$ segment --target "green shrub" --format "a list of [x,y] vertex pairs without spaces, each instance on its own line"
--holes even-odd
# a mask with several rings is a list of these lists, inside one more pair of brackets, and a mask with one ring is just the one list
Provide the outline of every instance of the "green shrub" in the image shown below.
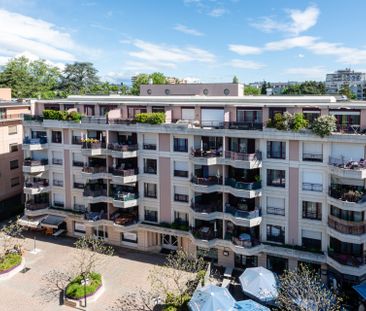
[[336,130],[336,120],[335,116],[331,115],[322,115],[324,116],[320,116],[314,120],[311,126],[311,129],[313,133],[321,137],[329,136],[330,134]]
[[308,127],[308,120],[305,119],[302,113],[298,113],[292,114],[288,112],[283,113],[285,114],[277,113],[274,115],[273,119],[269,119],[267,123],[267,127],[285,131],[291,130],[296,132],[300,130]]
[[8,253],[10,254],[6,254],[0,261],[0,272],[10,269],[20,264],[22,260],[22,258],[21,254],[17,253]]
[[177,296],[172,293],[167,293],[165,304],[163,308],[164,311],[173,311],[184,310],[188,310],[188,302],[190,301],[191,297],[191,296],[186,293],[181,296]]
[[81,114],[75,111],[69,113],[66,111],[60,111],[48,109],[47,109],[43,111],[43,118],[45,119],[52,120],[69,121],[73,121],[77,122],[81,120]]
[[67,285],[66,290],[66,295],[68,298],[75,299],[79,299],[84,297],[84,291],[86,288],[86,295],[94,294],[97,290],[102,284],[102,278],[100,274],[99,273],[91,272],[88,277],[89,281],[89,285],[88,283],[85,289],[83,283],[82,285],[83,278],[82,276],[78,276]]
[[158,113],[142,113],[136,114],[135,119],[136,122],[139,123],[158,124],[166,123],[165,122],[165,113],[161,112],[156,112]]
[[291,121],[292,121],[290,126],[292,131],[294,131],[296,132],[300,130],[308,127],[309,123],[307,119],[305,119],[303,114],[301,113],[295,113]]

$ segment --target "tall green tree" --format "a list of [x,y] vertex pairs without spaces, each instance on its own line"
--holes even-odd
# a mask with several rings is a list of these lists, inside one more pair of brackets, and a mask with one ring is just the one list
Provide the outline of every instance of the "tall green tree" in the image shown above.
[[268,82],[264,81],[263,82],[261,86],[261,92],[260,92],[262,95],[266,95],[267,83]]
[[144,73],[137,75],[137,76],[130,90],[132,95],[139,95],[140,93],[140,85],[144,84],[148,84],[150,79],[152,79],[153,84],[166,84],[167,82],[166,76],[162,73],[158,72],[153,72],[155,73],[149,74]]
[[43,60],[30,61],[27,57],[20,57],[12,59],[5,65],[3,70],[0,74],[0,87],[8,87],[12,89],[12,96],[19,98],[34,97],[32,98],[39,97],[45,99],[53,98],[55,95],[55,91],[58,85],[60,77],[60,72],[57,67],[52,66],[48,64]]
[[356,99],[356,96],[352,91],[349,85],[345,83],[345,84],[342,85],[339,91],[339,94],[346,96],[348,97],[346,98],[352,99]]
[[239,80],[236,75],[233,77],[232,83],[234,84],[238,84],[239,82]]
[[96,85],[100,84],[100,80],[97,74],[97,70],[92,63],[88,62],[74,62],[76,63],[66,65],[62,75],[62,81],[61,86],[62,90],[70,94],[84,94],[92,92]]
[[261,89],[259,88],[248,85],[244,86],[244,95],[260,95],[261,93]]

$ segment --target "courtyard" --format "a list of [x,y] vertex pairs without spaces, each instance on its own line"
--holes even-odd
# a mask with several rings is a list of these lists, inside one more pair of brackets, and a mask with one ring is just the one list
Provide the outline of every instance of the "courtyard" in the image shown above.
[[[59,298],[54,296],[51,300],[43,295],[46,283],[41,279],[51,270],[66,271],[72,262],[75,252],[75,248],[73,247],[74,239],[65,237],[55,238],[45,236],[40,234],[36,234],[36,248],[41,250],[37,253],[33,254],[34,242],[33,235],[26,233],[26,237],[24,247],[27,272],[17,274],[10,279],[0,281],[0,303],[2,310],[13,311],[21,310],[26,311],[45,310],[43,311],[66,310],[74,310],[64,305],[60,306]],[[137,288],[141,288],[148,289],[149,283],[147,280],[150,269],[157,264],[162,264],[164,261],[164,256],[159,254],[154,254],[123,248],[115,248],[115,255],[106,258],[97,270],[103,275],[105,290],[96,302],[92,302],[88,303],[87,310],[91,311],[96,310],[100,311],[107,310],[114,305],[115,301],[125,293],[133,291]]]

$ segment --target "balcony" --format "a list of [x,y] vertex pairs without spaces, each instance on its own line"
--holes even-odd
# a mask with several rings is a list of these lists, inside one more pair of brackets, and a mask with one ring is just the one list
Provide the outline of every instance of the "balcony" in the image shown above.
[[343,220],[332,215],[328,215],[328,226],[333,229],[343,234],[350,235],[362,235],[366,233],[366,222],[364,221],[359,222]]
[[132,212],[129,212],[121,213],[121,211],[117,211],[111,215],[111,219],[114,223],[115,225],[120,226],[128,226],[139,223],[138,222],[138,218],[136,214]]
[[108,178],[109,176],[107,169],[107,167],[103,166],[98,166],[94,167],[90,166],[86,166],[82,168],[82,170],[81,175],[86,179],[101,179]]
[[262,188],[261,181],[245,182],[247,181],[239,181],[234,178],[227,178],[224,185],[229,186],[224,190],[226,191],[237,197],[250,198],[254,198],[261,195],[261,193],[260,189]]
[[27,203],[26,201],[25,207],[27,210],[34,211],[43,210],[48,208],[49,206],[49,202],[37,203],[36,203],[32,201],[28,201]]
[[263,130],[263,123],[257,122],[225,122],[225,128],[239,130]]
[[236,246],[244,248],[252,248],[260,245],[260,241],[252,237],[248,234],[244,233],[237,236],[231,236],[230,238],[230,234],[226,234],[228,235],[224,238],[227,240],[229,240]]
[[191,232],[193,236],[197,239],[202,240],[210,240],[217,239],[221,238],[221,234],[219,234],[218,230],[215,231],[212,227],[208,226],[200,226],[202,227],[192,228],[191,227]]
[[48,148],[48,142],[47,137],[35,138],[29,139],[31,138],[26,137],[23,141],[23,150],[31,151],[44,150]]
[[48,170],[48,159],[36,160],[29,159],[25,159],[23,165],[23,172],[32,174],[35,173],[42,173]]
[[350,203],[355,203],[360,204],[366,202],[366,198],[364,190],[362,187],[355,186],[339,185],[332,185],[329,189],[329,196],[338,200]]
[[105,155],[106,153],[106,146],[105,142],[101,142],[97,140],[89,139],[85,139],[87,140],[82,140],[82,147],[81,151],[82,155],[87,156],[92,156]]
[[255,153],[248,153],[250,154],[231,151],[226,151],[225,154],[225,164],[230,165],[236,168],[251,169],[258,168],[262,166],[262,154],[259,150]]
[[323,154],[309,153],[303,153],[302,159],[304,160],[302,161],[317,162],[323,162]]
[[302,190],[304,191],[321,192],[323,191],[323,186],[322,184],[312,183],[302,183]]
[[242,210],[230,205],[231,204],[226,204],[225,209],[225,213],[226,213],[232,216],[231,218],[229,215],[231,221],[235,224],[237,225],[248,226],[250,227],[257,226],[261,223],[261,213],[260,209],[255,209],[251,211],[246,211]]
[[342,265],[354,267],[359,267],[365,264],[365,257],[361,255],[354,255],[344,254],[344,253],[332,250],[328,250],[328,256],[336,261]]
[[211,192],[220,191],[222,190],[222,187],[223,181],[221,177],[212,176],[206,177],[201,177],[193,176],[191,180],[192,185],[194,191],[207,193]]
[[43,180],[45,181],[41,181],[33,182],[35,181],[25,182],[24,187],[24,192],[25,194],[34,195],[49,192],[50,190],[49,184],[47,180]]
[[112,175],[112,182],[116,184],[126,184],[130,183],[137,182],[137,178],[138,170],[137,168],[133,169],[125,169],[109,168],[109,173],[113,174]]
[[362,159],[358,161],[345,161],[342,157],[341,159],[332,157],[330,157],[329,160],[328,166],[330,173],[339,177],[349,178],[356,179],[365,179],[366,177],[366,161]]
[[113,202],[112,202],[115,207],[122,208],[130,208],[138,205],[138,195],[137,193],[125,192],[119,192],[112,194],[113,200]]
[[112,157],[121,158],[132,158],[137,157],[138,144],[130,144],[130,145],[115,143],[109,143],[108,146],[109,153]]
[[107,189],[93,189],[87,188],[83,190],[83,195],[85,198],[87,203],[92,203],[90,204],[97,203],[108,202],[109,200],[107,194]]

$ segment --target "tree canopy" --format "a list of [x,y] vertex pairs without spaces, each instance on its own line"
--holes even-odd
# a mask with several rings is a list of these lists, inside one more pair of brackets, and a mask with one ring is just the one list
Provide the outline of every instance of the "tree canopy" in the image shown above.
[[136,76],[136,77],[135,81],[134,81],[130,91],[132,95],[139,95],[140,93],[140,85],[144,84],[148,84],[150,79],[152,79],[153,84],[166,84],[167,80],[166,76],[162,73],[158,72],[155,72],[151,74],[142,73]]
[[325,85],[323,82],[311,81],[305,81],[305,82],[298,84],[290,85],[283,90],[282,94],[285,95],[323,95],[326,93],[325,90]]
[[345,84],[342,85],[339,91],[339,94],[346,96],[350,99],[356,99],[356,96],[352,91],[349,85],[345,83]]
[[260,95],[261,93],[261,89],[259,88],[254,87],[249,85],[245,85],[247,86],[244,86],[244,95]]

